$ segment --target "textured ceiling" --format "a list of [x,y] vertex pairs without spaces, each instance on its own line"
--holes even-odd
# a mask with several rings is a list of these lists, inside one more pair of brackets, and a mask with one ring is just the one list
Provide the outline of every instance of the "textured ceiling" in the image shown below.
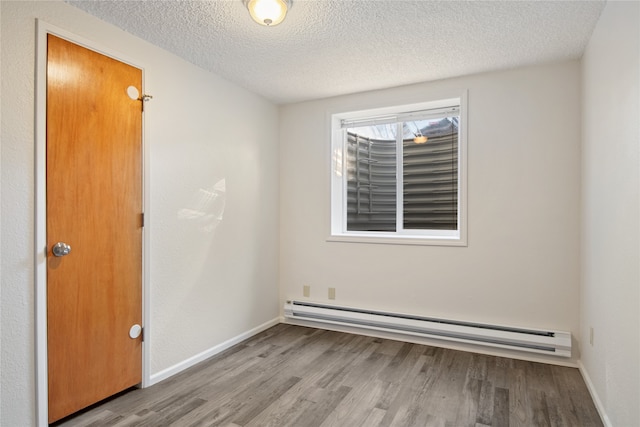
[[286,20],[277,27],[264,27],[253,22],[241,0],[140,0],[136,1],[66,0],[71,4],[277,103],[288,103],[482,72],[555,61],[580,58],[604,5],[604,1],[480,1],[374,0],[295,0]]

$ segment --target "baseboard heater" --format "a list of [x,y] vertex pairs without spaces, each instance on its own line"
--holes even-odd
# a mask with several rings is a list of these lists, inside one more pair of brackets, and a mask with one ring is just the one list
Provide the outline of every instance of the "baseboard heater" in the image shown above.
[[510,327],[401,314],[290,300],[285,302],[284,309],[285,318],[325,323],[395,333],[502,348],[565,357],[571,357],[571,333],[561,331],[549,331]]

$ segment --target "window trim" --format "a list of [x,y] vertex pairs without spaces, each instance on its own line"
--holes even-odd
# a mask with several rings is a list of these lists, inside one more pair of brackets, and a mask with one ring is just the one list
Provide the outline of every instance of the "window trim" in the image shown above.
[[[467,110],[467,90],[434,100],[388,107],[329,113],[331,158],[330,169],[331,182],[329,196],[330,201],[329,234],[326,240],[335,242],[411,245],[446,246],[467,246],[467,127],[468,123]],[[453,237],[451,231],[437,230],[417,230],[396,232],[346,231],[346,180],[342,179],[345,165],[343,164],[344,136],[344,122],[363,123],[366,118],[368,123],[375,122],[377,117],[382,121],[387,121],[395,117],[402,120],[415,114],[423,114],[429,110],[439,110],[452,105],[452,101],[459,105],[458,176],[458,230]]]

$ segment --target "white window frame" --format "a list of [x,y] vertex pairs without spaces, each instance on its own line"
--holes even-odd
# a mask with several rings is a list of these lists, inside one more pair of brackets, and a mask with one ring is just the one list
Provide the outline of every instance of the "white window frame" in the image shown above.
[[[456,246],[467,246],[467,92],[464,91],[457,96],[431,101],[388,107],[337,113],[331,114],[331,196],[330,235],[326,240],[338,242],[371,243],[410,245]],[[430,111],[434,111],[442,117],[441,110],[459,105],[458,174],[458,230],[409,230],[401,229],[395,232],[365,231],[347,231],[347,180],[342,178],[346,175],[346,165],[343,161],[346,133],[343,123],[374,124],[405,120],[409,120],[413,117],[427,117]],[[402,196],[397,198],[397,220],[402,225]],[[398,162],[397,175],[402,178],[402,162]],[[399,192],[402,193],[402,180],[398,179]]]

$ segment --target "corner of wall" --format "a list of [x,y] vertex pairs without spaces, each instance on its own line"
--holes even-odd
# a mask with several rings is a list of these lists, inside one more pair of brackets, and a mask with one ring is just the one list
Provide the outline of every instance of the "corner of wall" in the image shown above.
[[605,427],[613,427],[613,426],[607,414],[604,406],[583,363],[579,359],[578,364],[578,368],[584,380],[588,390],[593,400],[597,410]]

